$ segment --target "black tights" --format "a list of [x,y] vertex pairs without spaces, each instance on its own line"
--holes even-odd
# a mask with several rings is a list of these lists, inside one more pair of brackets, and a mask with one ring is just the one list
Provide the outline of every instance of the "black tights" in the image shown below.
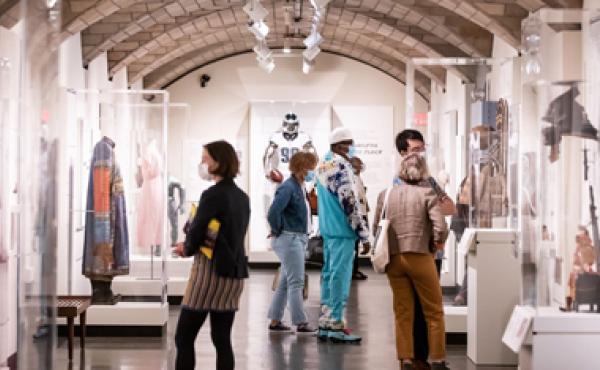
[[[182,307],[178,322],[175,337],[175,341],[177,350],[176,365],[176,370],[194,370],[195,366],[195,351],[194,346],[197,335],[204,322],[209,314],[209,312],[194,311]],[[231,344],[231,331],[235,315],[235,312],[210,312],[211,338],[216,349],[217,355],[216,370],[233,370],[235,365],[233,350]]]

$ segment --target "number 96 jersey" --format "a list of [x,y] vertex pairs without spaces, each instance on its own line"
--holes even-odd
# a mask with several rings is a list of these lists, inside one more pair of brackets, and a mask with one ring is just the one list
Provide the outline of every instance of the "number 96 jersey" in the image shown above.
[[283,132],[278,131],[271,136],[270,141],[277,146],[276,150],[279,158],[278,170],[287,178],[290,174],[289,169],[289,162],[292,156],[300,151],[305,149],[306,145],[311,142],[311,137],[304,132],[300,132],[292,138],[287,139]]

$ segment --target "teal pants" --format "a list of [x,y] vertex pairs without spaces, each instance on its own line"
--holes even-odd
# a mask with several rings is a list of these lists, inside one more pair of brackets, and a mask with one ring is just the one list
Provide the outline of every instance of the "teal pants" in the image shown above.
[[338,321],[343,320],[343,312],[349,295],[353,266],[355,238],[328,238],[323,235],[324,243],[324,264],[322,269],[321,292],[321,304],[328,306],[331,310],[331,319]]

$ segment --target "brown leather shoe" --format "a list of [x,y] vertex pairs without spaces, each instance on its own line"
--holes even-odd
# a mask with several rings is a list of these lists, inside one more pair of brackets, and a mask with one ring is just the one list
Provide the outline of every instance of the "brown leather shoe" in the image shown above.
[[431,368],[430,364],[426,361],[421,360],[417,360],[415,359],[413,363],[414,367],[415,370],[431,370]]

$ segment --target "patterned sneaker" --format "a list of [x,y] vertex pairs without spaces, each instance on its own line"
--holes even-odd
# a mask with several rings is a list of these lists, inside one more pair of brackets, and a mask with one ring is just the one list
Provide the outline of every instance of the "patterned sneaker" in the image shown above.
[[270,324],[269,326],[269,330],[272,332],[291,332],[291,328],[290,327],[285,325],[281,322],[278,323],[274,325]]
[[328,338],[331,342],[345,344],[345,343],[356,344],[360,343],[362,339],[360,336],[352,334],[350,330],[346,328],[341,330],[330,330]]

